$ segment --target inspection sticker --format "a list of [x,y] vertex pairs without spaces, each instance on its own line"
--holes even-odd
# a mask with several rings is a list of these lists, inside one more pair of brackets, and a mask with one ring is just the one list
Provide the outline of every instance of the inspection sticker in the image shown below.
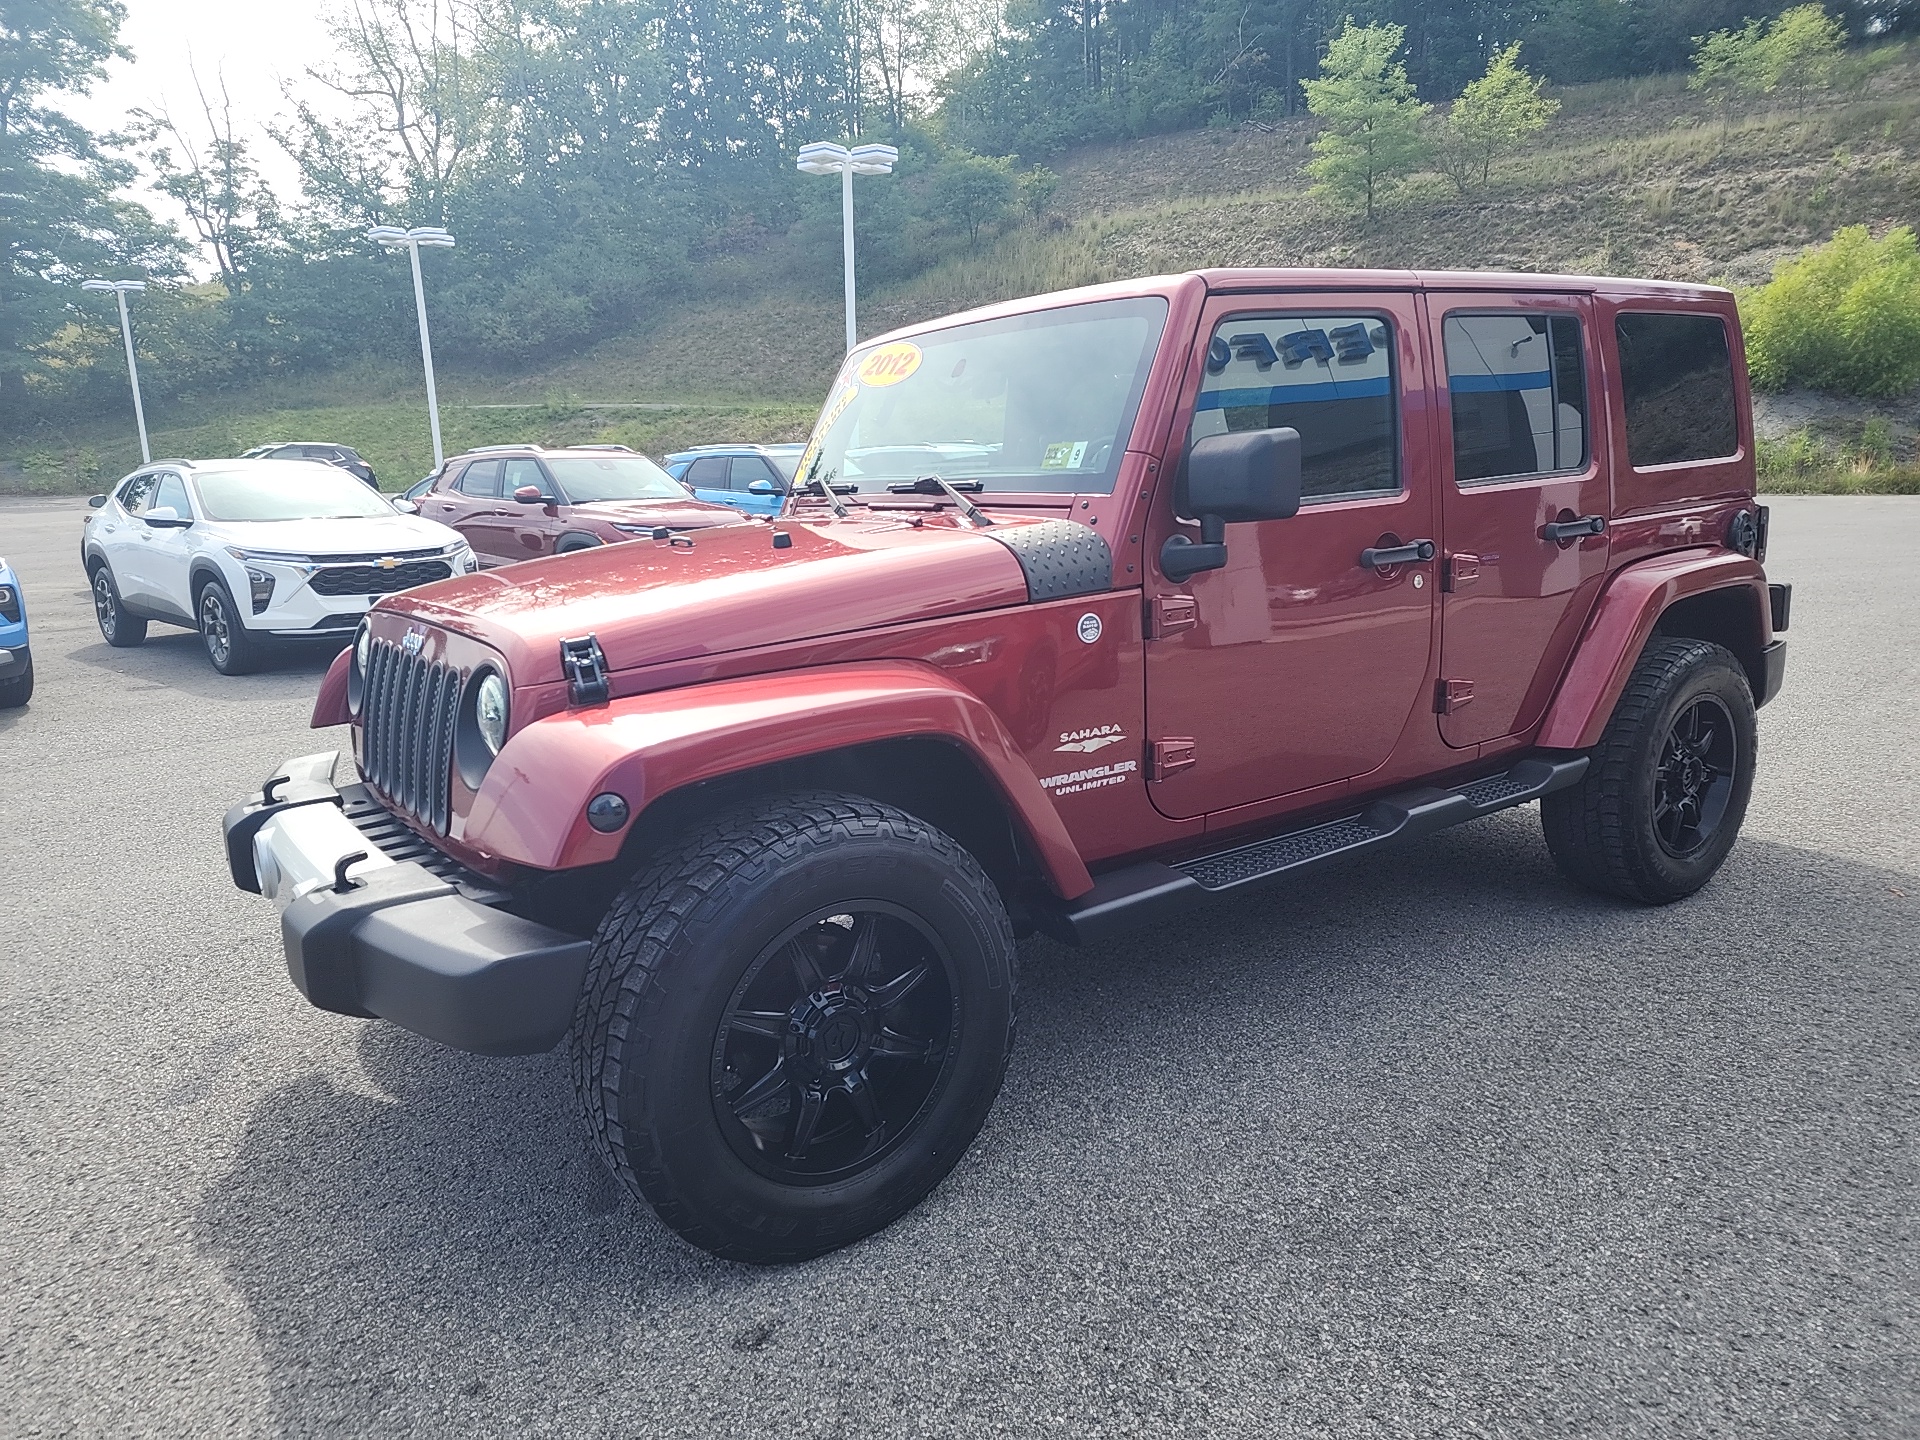
[[1052,443],[1044,448],[1041,464],[1043,469],[1078,469],[1083,464],[1089,441]]
[[880,347],[861,359],[856,371],[856,377],[862,384],[877,388],[894,385],[910,377],[919,368],[922,358],[922,350],[911,342],[900,341]]

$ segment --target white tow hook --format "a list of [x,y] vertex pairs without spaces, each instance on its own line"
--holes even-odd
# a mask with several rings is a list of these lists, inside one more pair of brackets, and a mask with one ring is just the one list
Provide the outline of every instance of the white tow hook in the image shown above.
[[395,863],[352,825],[335,805],[328,803],[302,804],[276,814],[262,825],[254,839],[255,867],[262,893],[283,911],[300,898],[320,888],[334,886],[341,861],[357,853],[365,857],[344,866],[344,878],[351,880]]

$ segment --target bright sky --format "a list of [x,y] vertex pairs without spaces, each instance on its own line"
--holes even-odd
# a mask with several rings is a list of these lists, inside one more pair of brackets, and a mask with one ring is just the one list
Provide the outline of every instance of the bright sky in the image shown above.
[[[224,78],[238,128],[252,142],[255,161],[277,191],[290,194],[297,173],[281,148],[262,133],[262,124],[291,110],[282,96],[282,81],[300,81],[307,69],[331,51],[318,0],[126,0],[127,16],[120,39],[133,53],[133,61],[115,61],[88,97],[64,98],[61,107],[96,131],[121,128],[132,108],[167,108],[192,134],[201,127],[194,72],[212,96]],[[183,230],[191,231],[169,202],[141,186],[135,193],[154,210],[174,214]]]

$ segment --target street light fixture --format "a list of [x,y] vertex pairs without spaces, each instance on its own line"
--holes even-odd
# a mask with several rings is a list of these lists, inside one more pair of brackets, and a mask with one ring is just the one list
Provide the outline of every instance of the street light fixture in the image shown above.
[[896,147],[880,144],[867,144],[851,148],[831,142],[816,142],[802,147],[798,154],[797,169],[806,173],[820,175],[840,174],[842,181],[843,254],[846,349],[850,352],[856,343],[855,313],[853,198],[853,175],[882,175],[890,173],[899,156]]
[[91,279],[83,282],[81,289],[88,291],[116,293],[120,321],[131,383],[134,406],[144,465],[152,462],[137,371],[127,298],[130,293],[144,292],[146,285],[145,281],[131,280],[112,281],[101,279]]
[[435,465],[436,469],[443,463],[444,458],[438,412],[433,360],[423,288],[420,255],[420,247],[445,248],[455,245],[455,238],[442,227],[419,227],[408,229],[392,226],[377,226],[367,230],[367,237],[390,249],[407,248],[410,257],[419,331],[426,385]]

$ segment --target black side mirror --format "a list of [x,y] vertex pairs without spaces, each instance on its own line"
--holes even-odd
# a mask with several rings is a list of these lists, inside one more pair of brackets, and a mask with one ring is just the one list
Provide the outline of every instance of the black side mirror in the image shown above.
[[1298,512],[1301,496],[1300,436],[1293,428],[1283,427],[1210,436],[1195,441],[1189,452],[1182,481],[1176,489],[1177,512],[1199,519],[1202,539],[1196,544],[1183,534],[1168,536],[1158,561],[1163,574],[1178,583],[1203,570],[1222,568],[1227,562],[1224,525],[1290,518]]

